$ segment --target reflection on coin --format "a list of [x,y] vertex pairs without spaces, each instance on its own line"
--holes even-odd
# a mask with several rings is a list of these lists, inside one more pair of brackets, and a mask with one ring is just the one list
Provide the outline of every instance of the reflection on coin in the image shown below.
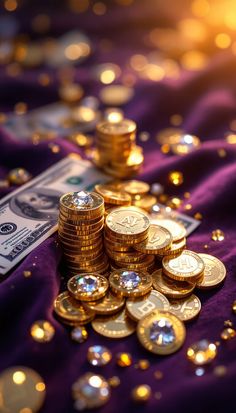
[[176,242],[180,240],[185,237],[186,237],[186,230],[184,226],[178,222],[169,218],[164,218],[158,217],[154,219],[152,219],[150,220],[151,224],[156,224],[161,226],[169,230],[173,238],[173,241]]
[[169,249],[167,249],[159,253],[160,258],[164,256],[171,256],[173,257],[178,255],[185,249],[186,245],[186,238],[183,238],[183,239],[177,242],[172,242],[172,243]]
[[92,326],[95,331],[101,335],[106,337],[113,338],[122,338],[131,335],[135,330],[136,325],[127,315],[126,311],[124,309],[123,311],[110,317],[98,317],[92,321]]
[[151,312],[155,309],[164,310],[168,311],[170,306],[169,307],[169,302],[167,298],[162,294],[157,291],[153,290],[149,292],[149,294],[137,299],[133,300],[129,298],[126,302],[126,308],[129,315],[134,321],[138,321],[143,317],[150,313]]
[[188,297],[184,299],[176,300],[170,300],[170,309],[169,311],[175,314],[180,320],[184,321],[188,321],[194,319],[199,313],[201,309],[201,303],[199,299],[196,295],[193,294]]
[[[105,295],[108,288],[108,283],[107,279],[103,276],[97,273],[86,273],[84,274],[80,274],[76,275],[69,280],[67,286],[69,291],[72,295],[75,298],[82,301],[91,301],[91,297],[95,300],[101,298]],[[72,265],[69,266],[72,268]]]
[[27,367],[21,366],[14,366],[2,371],[0,376],[1,412],[7,413],[30,412],[35,413],[42,407],[45,397],[45,393],[46,386],[39,374],[35,371]]
[[115,234],[113,235],[120,234],[125,236],[130,235],[138,235],[143,233],[148,230],[150,224],[149,219],[147,215],[136,210],[131,207],[121,207],[110,213],[106,218],[106,224],[109,229]]
[[158,291],[165,295],[166,297],[176,299],[180,299],[185,297],[191,294],[191,293],[195,287],[196,284],[194,282],[186,281],[177,281],[170,278],[166,276],[162,273],[162,269],[159,269],[152,273],[153,283],[153,287]]
[[188,250],[184,250],[179,256],[174,258],[168,257],[164,257],[162,262],[163,268],[163,272],[171,278],[182,281],[189,280],[194,280],[200,276],[203,272],[204,268],[204,263],[201,257],[196,253]]
[[167,311],[155,310],[146,316],[145,316],[138,322],[137,331],[138,338],[141,344],[149,351],[156,354],[163,355],[167,355],[171,354],[175,352],[183,345],[186,335],[186,331],[183,322],[174,315]]
[[54,309],[55,313],[59,316],[62,321],[71,325],[81,324],[85,324],[91,321],[95,316],[95,312],[91,310],[84,307],[82,303],[72,297],[69,292],[65,291],[57,296],[54,302]]
[[203,261],[205,265],[204,271],[202,279],[198,281],[196,287],[200,289],[209,289],[217,286],[222,283],[226,276],[226,269],[224,265],[220,260],[215,257],[208,254],[206,254],[200,253],[199,255]]
[[85,308],[93,311],[97,314],[104,315],[111,315],[115,313],[121,309],[124,306],[125,302],[125,298],[116,296],[109,291],[104,297],[98,300],[94,301],[85,302],[84,305]]
[[145,182],[136,180],[129,180],[131,181],[127,181],[122,184],[121,185],[121,190],[125,191],[126,192],[132,196],[139,195],[143,195],[149,192],[150,188],[149,184]]
[[95,190],[98,194],[102,196],[105,202],[112,204],[119,205],[130,205],[131,203],[131,196],[123,191],[115,190],[108,184],[107,185],[103,184],[98,184],[96,185],[95,186]]
[[171,244],[172,238],[172,236],[170,232],[165,228],[158,225],[152,224],[151,224],[148,231],[148,238],[144,241],[135,245],[134,248],[146,254],[158,254],[163,251],[169,248]]
[[[130,297],[139,297],[144,295],[151,290],[152,282],[152,278],[149,274],[144,272],[136,271],[126,269],[117,270],[112,272],[109,277],[110,287],[114,293],[121,296]],[[138,264],[132,264],[133,267]]]
[[90,193],[83,191],[78,192],[70,192],[63,195],[60,199],[60,205],[62,209],[64,207],[65,214],[67,212],[73,214],[73,212],[79,216],[79,212],[85,213],[91,216],[99,213],[104,204],[103,198],[99,195],[94,192]]

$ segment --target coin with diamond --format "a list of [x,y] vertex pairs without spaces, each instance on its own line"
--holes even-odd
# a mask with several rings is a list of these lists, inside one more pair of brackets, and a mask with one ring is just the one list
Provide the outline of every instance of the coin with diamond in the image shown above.
[[140,319],[156,309],[168,311],[170,307],[168,299],[162,294],[157,291],[153,290],[151,290],[148,294],[143,297],[135,299],[133,299],[129,298],[126,302],[126,308],[129,316],[135,321],[139,321]]
[[152,284],[152,278],[149,274],[144,272],[123,269],[117,270],[112,272],[109,277],[110,287],[112,291],[116,294],[120,296],[129,297],[138,297],[142,296],[146,294],[151,290]]
[[204,254],[200,253],[199,255],[203,261],[205,265],[203,276],[200,280],[197,281],[197,283],[196,287],[200,289],[210,289],[216,287],[221,284],[224,280],[226,276],[226,269],[224,265],[220,260],[213,256],[208,254]]
[[125,298],[120,296],[115,295],[108,291],[108,293],[102,298],[98,300],[94,301],[84,302],[84,307],[89,309],[93,311],[97,314],[104,315],[110,315],[114,314],[120,310],[121,310],[125,303]]
[[170,301],[170,307],[169,311],[176,315],[180,320],[185,321],[189,321],[197,317],[197,316],[200,312],[201,308],[201,303],[199,299],[196,295],[193,294],[188,297],[183,299],[171,300]]
[[186,297],[190,295],[194,289],[196,284],[194,282],[186,281],[177,281],[168,277],[163,274],[162,269],[158,269],[152,273],[153,285],[154,288],[158,291],[163,294],[168,298],[176,299],[180,299]]
[[94,192],[88,193],[90,192],[81,191],[79,192],[70,192],[63,195],[60,199],[60,207],[64,214],[71,214],[75,213],[79,215],[82,214],[89,214],[90,216],[94,216],[100,212],[104,206],[104,202],[102,197]]
[[75,299],[70,295],[68,291],[65,291],[57,296],[54,302],[54,310],[55,312],[62,322],[73,326],[86,324],[92,320],[95,316],[95,312],[91,310],[85,309],[82,303]]
[[205,267],[204,262],[200,256],[196,253],[192,251],[188,250],[184,250],[179,256],[174,258],[168,257],[164,257],[162,261],[163,268],[163,272],[171,278],[182,281],[189,280],[191,281],[196,279],[203,274],[204,268]]
[[125,310],[124,310],[114,315],[109,317],[97,317],[93,320],[92,325],[93,329],[99,334],[106,337],[117,339],[126,337],[134,333],[136,328],[136,324],[129,318]]
[[138,322],[137,331],[138,338],[141,344],[149,351],[156,354],[163,355],[168,355],[173,353],[177,351],[183,344],[185,340],[186,335],[186,331],[183,322],[174,315],[167,311],[155,310],[145,316]]
[[72,386],[72,393],[75,400],[76,400],[75,404],[75,408],[78,410],[90,409],[97,408],[104,405],[108,401],[110,397],[110,387],[108,383],[103,376],[99,375],[89,372],[87,372],[80,377]]
[[69,280],[67,286],[70,293],[73,297],[79,300],[84,301],[91,301],[91,299],[96,300],[103,297],[105,295],[109,285],[107,279],[103,276],[97,273],[85,273],[76,275]]
[[148,231],[148,238],[144,241],[135,245],[134,248],[137,250],[146,254],[158,254],[164,251],[169,248],[170,248],[172,240],[172,236],[170,232],[170,231],[165,228],[158,225],[152,224],[151,224]]

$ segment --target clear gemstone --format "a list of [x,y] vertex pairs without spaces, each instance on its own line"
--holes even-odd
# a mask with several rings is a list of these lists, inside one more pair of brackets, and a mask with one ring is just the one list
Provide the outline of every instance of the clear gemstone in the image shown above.
[[139,275],[136,272],[132,271],[123,271],[120,275],[120,282],[121,286],[127,289],[134,289],[138,286],[141,281],[141,279]]
[[81,410],[81,403],[83,408],[90,409],[102,406],[107,402],[110,396],[110,387],[108,383],[104,378],[104,377],[100,375],[96,375],[92,373],[88,372],[81,376],[73,385],[72,389],[73,395],[75,400],[80,400],[79,405],[79,410]]
[[85,275],[87,276],[82,276],[77,279],[77,285],[79,290],[86,293],[91,293],[96,291],[98,287],[98,282],[96,277],[91,275]]
[[105,365],[111,360],[112,356],[111,352],[104,346],[99,345],[95,345],[88,348],[87,358],[90,364],[91,364],[94,366],[101,366]]
[[93,204],[93,199],[91,195],[88,192],[82,191],[78,192],[74,192],[71,199],[72,204],[77,207],[85,207],[83,208],[91,207]]
[[87,339],[88,335],[87,330],[84,328],[86,327],[78,326],[74,328],[73,329],[71,332],[71,338],[75,341],[79,343],[81,343],[85,341]]
[[188,348],[187,353],[187,358],[191,361],[196,365],[202,365],[207,364],[214,360],[217,354],[217,349],[215,344],[208,341],[209,340],[203,339],[193,344]]
[[154,321],[150,329],[150,339],[160,345],[168,345],[172,343],[175,339],[176,338],[172,323],[168,320],[164,318],[163,318],[158,321]]

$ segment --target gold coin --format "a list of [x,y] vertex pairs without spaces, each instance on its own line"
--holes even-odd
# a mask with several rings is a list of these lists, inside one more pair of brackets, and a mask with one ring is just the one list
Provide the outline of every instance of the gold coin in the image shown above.
[[146,254],[158,254],[163,251],[169,248],[171,244],[172,240],[172,236],[170,232],[165,228],[158,225],[152,224],[151,224],[148,231],[148,238],[144,241],[140,243],[134,245],[134,248]]
[[100,212],[99,213],[96,217],[90,216],[89,215],[83,216],[75,214],[74,217],[69,215],[67,214],[69,213],[64,213],[60,207],[59,217],[60,221],[65,224],[70,225],[74,227],[81,227],[81,229],[85,228],[86,229],[90,229],[91,226],[95,226],[97,224],[102,220],[104,211]]
[[80,259],[82,258],[78,256],[73,257],[69,257],[67,258],[67,262],[69,262],[73,265],[74,264],[80,264],[85,266],[89,266],[103,262],[104,257],[104,253],[103,252],[99,252],[96,256],[93,257],[88,259],[86,256],[85,259]]
[[145,260],[146,255],[135,252],[129,253],[128,252],[124,253],[114,252],[114,251],[107,248],[106,247],[106,251],[109,256],[115,260],[120,260],[125,263],[130,263],[141,262],[144,260]]
[[136,132],[136,123],[131,120],[127,119],[124,119],[119,122],[115,123],[114,123],[106,121],[101,122],[97,124],[96,129],[98,135],[106,136],[110,137],[111,136],[116,136],[114,137],[129,135]]
[[156,224],[161,226],[169,230],[173,238],[173,242],[177,242],[185,237],[186,237],[186,230],[184,226],[178,222],[169,218],[161,218],[156,217],[158,218],[152,219],[150,220],[151,224]]
[[130,245],[130,246],[134,244],[139,243],[143,241],[147,238],[148,234],[148,229],[144,231],[141,235],[130,234],[126,235],[118,233],[116,233],[116,234],[109,230],[108,227],[105,227],[104,233],[105,237],[105,239],[109,242],[115,243],[128,246]]
[[165,295],[166,297],[176,299],[180,299],[186,297],[191,294],[194,289],[196,284],[194,282],[186,281],[177,281],[170,278],[166,276],[162,273],[162,269],[158,269],[152,273],[153,285],[154,288],[158,291]]
[[130,297],[126,302],[126,309],[128,314],[134,321],[138,321],[143,317],[150,313],[151,312],[155,309],[168,311],[170,307],[168,299],[162,294],[155,290],[151,290],[148,294],[143,297],[132,300]]
[[116,294],[121,296],[130,297],[139,297],[144,295],[151,290],[152,283],[152,279],[150,275],[146,273],[142,272],[126,270],[127,269],[122,269],[114,271],[110,274],[109,281],[111,290]]
[[184,250],[179,256],[174,258],[170,257],[164,257],[162,261],[163,268],[163,272],[171,278],[182,281],[187,280],[195,280],[203,273],[204,267],[204,263],[201,257],[196,253],[188,250]]
[[16,413],[20,412],[24,413],[37,413],[44,403],[46,392],[46,386],[41,376],[36,371],[24,366],[14,366],[2,371],[0,375],[1,413]]
[[204,271],[202,279],[197,281],[197,283],[196,287],[200,289],[208,289],[213,288],[217,286],[222,283],[226,276],[226,269],[224,265],[220,260],[215,257],[208,254],[206,254],[200,253],[199,255],[203,261],[205,265]]
[[141,344],[149,351],[155,354],[164,355],[168,355],[173,353],[177,351],[183,344],[185,340],[186,335],[186,331],[183,322],[174,315],[167,311],[155,310],[145,316],[138,322],[137,331],[138,338]]
[[97,238],[93,239],[83,240],[79,241],[73,237],[69,237],[61,234],[57,234],[59,239],[62,243],[63,244],[70,246],[71,244],[74,248],[77,247],[87,247],[87,246],[99,244],[100,241],[102,241],[102,236],[98,236]]
[[115,260],[119,268],[131,269],[135,270],[136,269],[141,271],[145,271],[151,266],[156,263],[155,262],[154,256],[150,256],[150,255],[148,256],[140,262],[137,261],[133,262],[122,261],[121,259],[117,260]]
[[155,267],[155,261],[154,261],[147,265],[139,266],[138,267],[137,263],[123,263],[119,261],[114,261],[110,264],[117,270],[124,269],[132,271],[132,270],[136,272],[137,271],[139,271],[149,273],[153,271]]
[[68,291],[65,291],[57,296],[54,302],[54,310],[57,315],[65,322],[69,322],[71,324],[85,324],[91,321],[95,317],[95,313],[92,309],[88,309],[84,307],[82,303],[75,299],[70,295]]
[[153,206],[157,203],[157,198],[153,195],[148,194],[136,199],[134,197],[132,204],[133,205],[137,207],[141,208],[149,212]]
[[79,213],[84,214],[92,215],[98,212],[103,209],[104,203],[103,198],[99,195],[93,192],[89,193],[84,191],[78,192],[70,192],[63,195],[60,199],[60,207],[65,211],[77,213],[79,216]]
[[63,229],[60,227],[58,229],[58,234],[68,238],[71,238],[75,240],[78,240],[79,242],[88,240],[97,239],[97,238],[102,236],[103,234],[103,227],[102,227],[99,229],[88,234],[86,234],[70,230]]
[[98,244],[97,242],[95,246],[94,244],[91,245],[79,247],[75,246],[74,248],[73,243],[69,243],[62,242],[63,250],[65,252],[70,254],[71,253],[81,253],[82,251],[89,252],[95,251],[95,250],[100,248],[103,244],[102,239]]
[[186,245],[186,238],[183,238],[183,239],[177,242],[172,242],[172,243],[169,249],[166,250],[159,253],[161,259],[164,256],[169,256],[173,257],[179,255],[185,249]]
[[[90,263],[83,264],[83,262],[77,263],[72,263],[67,261],[67,267],[72,270],[76,270],[78,274],[79,273],[83,272],[90,273],[99,273],[104,271],[108,269],[109,267],[109,263],[107,257],[104,257],[104,258],[101,262],[97,264],[92,264],[94,263],[88,264]],[[90,295],[86,301],[89,301],[91,298],[91,296]],[[105,296],[106,291],[105,291],[103,295],[99,296],[100,299],[104,294]],[[97,294],[95,294],[93,298],[96,299],[95,296],[97,297]]]
[[106,184],[99,184],[95,185],[95,190],[98,194],[102,196],[105,202],[107,202],[111,204],[120,205],[130,205],[131,203],[131,199],[130,195],[124,192],[112,189],[112,187],[109,187],[109,184],[105,185]]
[[139,195],[144,195],[149,192],[150,188],[149,184],[145,182],[136,180],[129,180],[131,181],[127,181],[122,184],[121,185],[121,190],[123,190],[132,196]]
[[144,233],[148,230],[150,224],[149,219],[147,215],[136,210],[131,207],[120,207],[114,211],[109,214],[106,218],[106,225],[109,229],[114,235],[118,234],[126,236],[128,235],[132,235],[136,236],[140,235]]
[[101,335],[106,337],[113,338],[123,338],[128,336],[134,333],[136,328],[136,324],[129,318],[125,310],[124,310],[114,315],[109,317],[96,317],[92,322],[92,326],[95,331]]
[[114,295],[109,291],[108,292],[104,297],[100,299],[95,301],[91,301],[84,303],[85,308],[86,308],[93,311],[97,314],[104,315],[111,315],[122,309],[125,303],[125,298],[123,297],[118,296]]
[[96,222],[93,224],[89,221],[87,225],[77,225],[71,224],[66,221],[61,220],[60,216],[59,218],[59,222],[58,223],[60,228],[65,229],[71,231],[78,232],[82,234],[84,233],[85,234],[90,233],[99,229],[103,227],[104,221],[104,217],[103,217],[97,222]]
[[60,208],[60,217],[63,217],[64,221],[68,222],[73,225],[80,225],[81,221],[89,224],[89,225],[97,222],[104,216],[105,208],[104,210],[104,205],[100,207],[95,211],[91,211],[88,209],[85,213],[84,210],[80,210],[79,212],[74,210],[69,210],[64,207],[64,206],[60,205],[59,210]]
[[199,299],[196,295],[193,294],[188,297],[183,299],[174,300],[170,300],[170,307],[169,311],[177,316],[180,320],[185,321],[189,321],[195,318],[199,313],[201,309],[201,303]]
[[115,251],[128,252],[132,252],[133,250],[132,246],[131,245],[127,245],[120,243],[116,243],[105,237],[104,240],[104,244],[106,248],[113,248],[111,249]]
[[108,288],[108,282],[106,278],[97,273],[93,273],[87,274],[79,274],[73,277],[68,281],[67,286],[69,291],[73,297],[79,300],[84,301],[91,301],[91,299],[96,300],[103,297],[105,295]]

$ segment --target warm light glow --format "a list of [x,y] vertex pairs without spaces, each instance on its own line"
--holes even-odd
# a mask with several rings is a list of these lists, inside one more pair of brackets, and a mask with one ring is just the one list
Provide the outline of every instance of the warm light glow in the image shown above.
[[12,379],[15,384],[20,385],[24,383],[26,379],[26,376],[24,372],[20,371],[16,371],[13,375]]
[[165,72],[163,68],[155,64],[148,63],[145,68],[143,73],[151,80],[154,81],[158,81],[162,80],[165,75]]
[[76,60],[81,57],[81,49],[79,45],[77,44],[72,44],[68,46],[67,46],[65,50],[65,55],[68,59],[72,60]]
[[205,67],[208,61],[208,57],[203,53],[199,51],[195,50],[190,50],[192,51],[189,51],[184,54],[183,55],[181,59],[181,63],[184,68],[188,70],[199,70]]
[[18,5],[17,6],[17,1],[15,0],[5,0],[4,5],[4,6],[6,10],[11,12],[16,10],[16,9]]
[[143,70],[148,62],[146,57],[144,55],[138,54],[134,54],[130,59],[130,65],[134,70],[139,71]]
[[226,139],[227,143],[232,144],[236,144],[236,134],[230,134],[228,135],[227,135]]
[[225,33],[219,33],[215,38],[215,42],[218,48],[225,49],[229,47],[231,43],[231,39],[229,35]]
[[42,339],[44,336],[44,330],[38,326],[34,326],[34,329],[32,329],[32,336],[38,338],[38,339]]
[[196,19],[187,18],[182,20],[177,24],[179,29],[183,35],[185,37],[188,39],[199,42],[205,40],[207,33],[205,25],[200,21]]
[[116,76],[115,71],[111,69],[105,69],[100,75],[100,79],[103,84],[109,84],[113,82],[115,80]]
[[210,8],[210,6],[207,0],[194,0],[191,5],[192,12],[195,16],[200,17],[204,17],[209,14]]
[[100,377],[95,375],[89,378],[89,384],[94,387],[98,388],[102,385],[102,381]]
[[96,2],[93,6],[93,12],[97,15],[103,15],[105,14],[107,9],[106,5],[102,2]]
[[45,383],[41,382],[38,382],[35,387],[37,391],[41,392],[45,391],[46,385],[45,387]]

